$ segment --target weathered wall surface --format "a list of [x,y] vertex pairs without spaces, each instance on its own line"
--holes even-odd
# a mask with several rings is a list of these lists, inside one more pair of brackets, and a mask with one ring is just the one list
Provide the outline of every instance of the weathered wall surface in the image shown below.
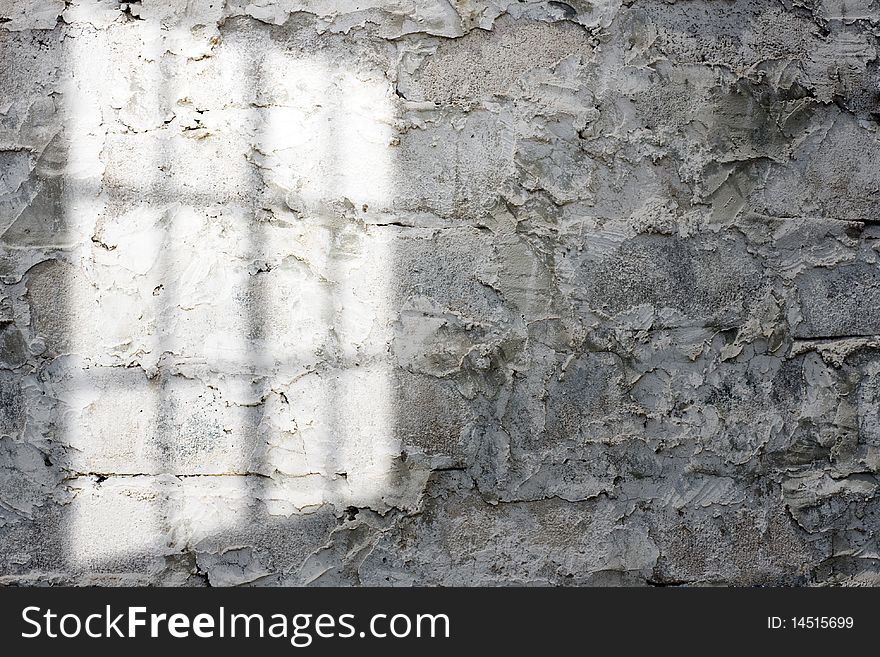
[[679,1],[345,0],[0,0],[0,582],[140,584],[872,584],[880,583],[880,358],[878,6],[873,0],[683,0]]

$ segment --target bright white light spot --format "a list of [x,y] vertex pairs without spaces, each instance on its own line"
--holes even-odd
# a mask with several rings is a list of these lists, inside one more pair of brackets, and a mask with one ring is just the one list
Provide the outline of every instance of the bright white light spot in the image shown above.
[[[393,200],[391,150],[395,121],[390,88],[382,73],[364,74],[337,63],[270,52],[260,66],[261,100],[257,107],[206,107],[200,141],[187,138],[171,123],[125,137],[142,146],[142,179],[136,167],[115,179],[140,194],[137,204],[103,216],[99,248],[92,243],[95,219],[104,210],[97,198],[69,200],[66,217],[79,232],[74,262],[83,273],[69,281],[71,303],[98,311],[71,314],[70,333],[80,359],[60,388],[58,398],[66,407],[66,441],[77,451],[70,461],[84,472],[106,471],[107,480],[78,479],[72,504],[71,555],[89,567],[131,556],[179,552],[230,528],[248,526],[255,511],[291,515],[324,505],[381,507],[388,499],[393,467],[400,450],[393,436],[391,371],[387,353],[393,319],[388,278],[394,266],[387,233],[363,220],[372,213],[388,211]],[[65,91],[70,155],[66,176],[102,187],[105,118],[119,106],[119,90],[89,74],[95,51],[74,41]],[[246,167],[255,163],[276,206],[292,208],[281,224],[259,221],[241,190],[259,191]],[[190,81],[183,76],[155,89],[138,89],[140,96],[178,97],[180,122],[198,116],[185,96]],[[221,54],[222,86],[255,73],[239,62]],[[163,113],[158,99],[149,111],[139,113],[137,103],[125,105],[123,115],[149,126]],[[272,479],[243,476],[250,471],[273,475]],[[118,366],[128,361],[141,367],[127,370]],[[121,471],[144,476],[114,477]],[[237,140],[250,134],[246,149]]]

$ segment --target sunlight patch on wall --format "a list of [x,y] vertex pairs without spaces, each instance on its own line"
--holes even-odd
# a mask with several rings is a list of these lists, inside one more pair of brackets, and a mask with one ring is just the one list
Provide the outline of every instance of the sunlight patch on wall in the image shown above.
[[[309,477],[312,504],[382,507],[389,489],[393,463],[401,451],[393,436],[391,375],[387,354],[393,317],[389,305],[389,279],[394,263],[389,241],[374,224],[377,213],[389,210],[392,202],[392,151],[395,116],[390,85],[381,71],[364,71],[316,58],[306,61],[271,52],[261,64],[262,97],[268,104],[264,129],[257,139],[258,162],[270,190],[309,227],[303,233],[303,249],[318,275],[319,288],[311,307],[302,317],[321,317],[322,325],[316,335],[313,370],[292,386],[289,398],[294,416],[308,419],[298,425],[297,437],[302,458],[295,458],[282,442],[270,451],[270,465],[282,475]],[[302,485],[282,476],[273,479],[273,492],[267,493],[270,512],[286,512],[286,495],[277,492]],[[280,299],[269,305],[283,306]]]
[[[394,116],[391,87],[381,71],[360,71],[343,63],[293,57],[270,49],[259,62],[221,53],[200,71],[221,88],[231,80],[260,80],[254,104],[203,94],[211,80],[194,81],[188,69],[170,76],[154,38],[131,76],[116,81],[87,76],[95,57],[114,55],[73,40],[64,100],[70,117],[68,177],[88,179],[95,199],[70,198],[64,209],[79,243],[67,280],[72,354],[61,367],[54,391],[64,414],[71,469],[79,474],[71,504],[71,555],[80,563],[109,569],[120,559],[198,549],[199,542],[227,531],[248,531],[256,514],[296,515],[325,505],[381,508],[398,501],[391,484],[401,446],[394,439],[391,372],[388,353],[393,315],[388,299],[393,265],[389,238],[379,223],[391,207]],[[105,160],[118,161],[111,178],[102,176]]]

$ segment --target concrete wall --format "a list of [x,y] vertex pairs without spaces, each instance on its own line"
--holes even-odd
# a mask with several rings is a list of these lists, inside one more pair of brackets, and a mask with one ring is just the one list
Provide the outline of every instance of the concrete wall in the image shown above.
[[253,0],[0,0],[0,582],[12,583],[224,585],[241,584],[877,584],[880,462],[880,316],[877,47],[880,7],[872,0],[597,0]]

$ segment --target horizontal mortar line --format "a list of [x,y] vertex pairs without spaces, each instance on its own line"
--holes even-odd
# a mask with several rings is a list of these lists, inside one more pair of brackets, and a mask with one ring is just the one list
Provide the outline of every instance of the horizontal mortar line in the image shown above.
[[[365,352],[356,356],[345,356],[341,359],[329,360],[315,359],[312,352],[304,354],[310,358],[296,356],[276,359],[271,365],[253,365],[243,361],[238,368],[211,369],[210,374],[221,376],[275,376],[282,378],[290,374],[296,381],[305,375],[314,374],[320,375],[328,371],[341,370],[356,370],[362,367],[367,370],[373,365],[383,362],[384,352]],[[185,358],[168,362],[157,368],[159,373],[192,381],[198,381],[202,378],[187,371],[170,371],[176,367],[211,367],[211,363],[201,358],[194,358],[190,361]],[[84,375],[94,372],[104,372],[120,370],[143,370],[147,369],[138,361],[134,365],[124,362],[106,364],[100,363],[92,363],[77,370]],[[68,353],[53,358],[50,362],[66,356],[80,356]]]
[[851,335],[831,336],[801,337],[794,337],[794,343],[801,343],[814,342],[829,343],[850,340],[871,340],[880,341],[880,334],[855,334]]
[[798,214],[792,215],[769,214],[753,211],[748,211],[741,215],[741,219],[745,220],[758,221],[766,220],[787,221],[798,220],[820,222],[833,222],[851,224],[871,224],[880,223],[880,216],[876,219],[849,219],[832,216],[806,215]]
[[254,477],[262,479],[284,480],[301,479],[316,477],[347,479],[347,472],[309,472],[302,474],[286,474],[276,471],[272,475],[255,472],[227,473],[178,473],[168,472],[146,473],[125,473],[71,472],[63,481],[70,481],[77,478],[86,477],[96,477],[104,480],[114,478],[146,478],[171,477],[180,479],[197,478],[241,478]]
[[[265,474],[253,472],[233,473],[177,473],[167,472],[145,473],[110,473],[88,472],[74,472],[64,479],[69,480],[81,477],[96,477],[104,479],[117,478],[137,478],[171,476],[176,478],[243,477],[273,478],[272,476]],[[320,473],[309,473],[302,475],[279,475],[279,477],[299,478],[303,478],[311,476],[327,476]]]
[[[168,209],[174,205],[197,210],[215,209],[219,206],[237,207],[235,203],[241,203],[240,209],[251,212],[266,208],[260,195],[242,197],[231,193],[228,198],[213,196],[206,193],[176,185],[152,185],[150,189],[139,189],[126,185],[110,183],[98,185],[86,180],[76,180],[78,190],[91,190],[93,195],[79,194],[85,200],[101,200],[102,195],[117,192],[121,194],[115,198],[127,202],[125,208],[112,216],[121,216],[135,208],[144,207]],[[752,213],[742,215],[742,219],[756,221],[776,220],[782,222],[794,220],[814,222],[831,222],[861,228],[880,224],[880,218],[856,219],[802,215],[786,216]],[[366,227],[391,228],[431,231],[436,230],[451,230],[471,228],[483,230],[488,228],[472,223],[455,223],[445,226],[437,226],[399,221],[366,222]],[[49,245],[42,247],[7,245],[10,249],[25,250],[41,248],[60,251],[66,251],[79,246],[75,243],[68,245]],[[307,222],[321,223],[323,218],[316,216],[307,216]],[[445,214],[437,214],[438,219],[455,222],[453,218]],[[157,198],[159,203],[151,202],[151,198]],[[61,219],[69,213],[64,212]]]

